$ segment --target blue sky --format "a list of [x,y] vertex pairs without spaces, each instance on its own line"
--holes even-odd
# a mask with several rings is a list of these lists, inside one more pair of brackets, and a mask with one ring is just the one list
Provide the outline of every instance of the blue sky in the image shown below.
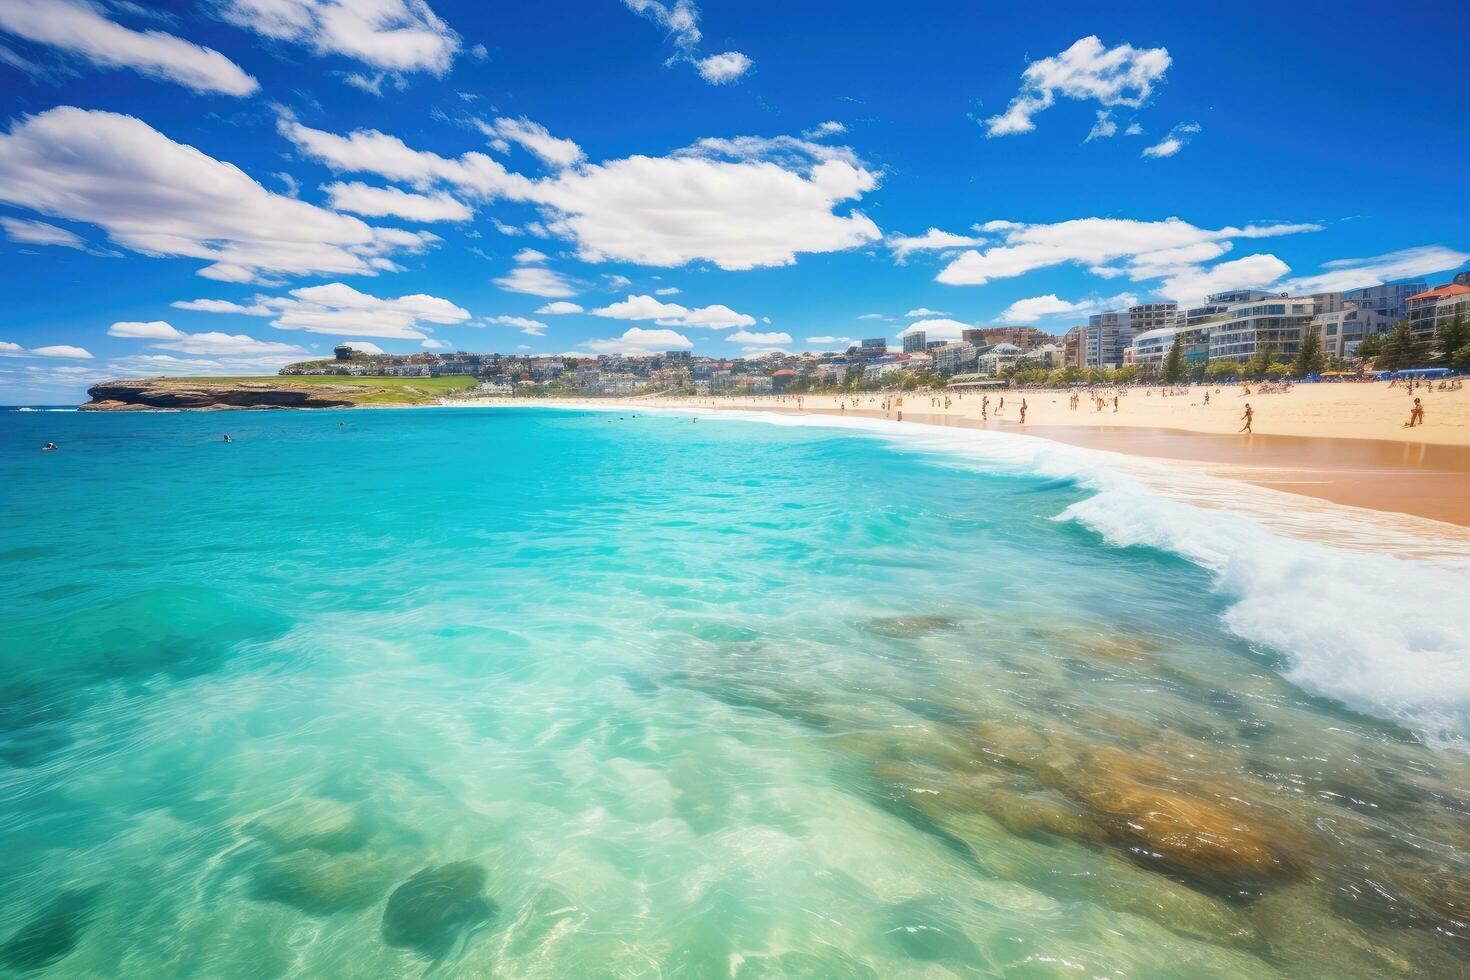
[[927,322],[932,337],[975,323],[1033,323],[1059,334],[1094,310],[1132,298],[1189,300],[1221,287],[1337,289],[1416,274],[1440,282],[1469,260],[1470,91],[1457,60],[1431,42],[1470,27],[1463,4],[1423,4],[1410,21],[1388,4],[1335,4],[1330,17],[1294,4],[1239,4],[1180,17],[1174,4],[1049,4],[1043,17],[1017,5],[947,2],[804,4],[723,0],[545,0],[532,4],[391,0],[185,0],[143,6],[118,0],[0,0],[0,266],[7,300],[0,318],[0,402],[77,402],[88,384],[109,376],[267,372],[347,339],[394,351],[456,349],[551,353],[685,349],[716,355],[831,347]]

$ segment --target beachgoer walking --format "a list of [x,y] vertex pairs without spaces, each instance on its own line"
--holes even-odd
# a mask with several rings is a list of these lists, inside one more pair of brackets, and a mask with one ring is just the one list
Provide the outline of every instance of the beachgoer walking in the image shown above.
[[1246,402],[1244,413],[1242,417],[1244,424],[1240,431],[1248,433],[1252,433],[1253,419],[1253,410],[1250,404]]
[[1424,424],[1424,409],[1420,398],[1416,397],[1413,401],[1413,405],[1409,421],[1405,427],[1411,427]]
[[1019,416],[1020,424],[1024,426],[1026,419],[1027,403],[1024,397],[1020,405]]

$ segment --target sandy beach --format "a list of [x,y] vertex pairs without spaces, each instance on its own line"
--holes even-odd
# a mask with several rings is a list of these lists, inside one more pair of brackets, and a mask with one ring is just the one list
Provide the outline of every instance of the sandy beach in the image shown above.
[[[1408,391],[1382,383],[1295,385],[1288,391],[1264,393],[1254,386],[1248,396],[1240,386],[1196,387],[1172,396],[1160,388],[1119,389],[1114,411],[1114,391],[1097,390],[1107,401],[1100,412],[1083,391],[1079,408],[1071,409],[1068,391],[1048,390],[948,393],[915,392],[890,394],[597,399],[563,399],[556,403],[578,406],[615,406],[789,412],[893,419],[924,425],[957,426],[1031,435],[1082,447],[1159,460],[1172,460],[1191,470],[1340,504],[1470,527],[1470,391]],[[1414,396],[1425,403],[1425,425],[1405,428]],[[1241,417],[1248,402],[1254,410],[1253,433],[1240,433]],[[1021,400],[1028,406],[1025,426],[1018,421]]]

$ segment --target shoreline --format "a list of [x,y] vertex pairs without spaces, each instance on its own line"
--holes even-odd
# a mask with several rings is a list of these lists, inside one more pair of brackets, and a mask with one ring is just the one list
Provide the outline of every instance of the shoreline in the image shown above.
[[[1244,509],[1295,537],[1341,541],[1351,538],[1354,546],[1418,556],[1470,555],[1470,447],[1322,437],[1259,435],[1230,438],[1216,433],[1142,427],[1027,425],[1003,419],[984,422],[961,415],[905,410],[902,423],[878,409],[839,409],[758,399],[600,399],[445,400],[444,407],[544,407],[589,410],[768,414],[886,422],[918,431],[964,430],[1035,438],[1097,454],[1170,497],[1211,508]],[[1249,507],[1230,488],[1249,488],[1254,499]],[[1443,548],[1424,549],[1423,538],[1440,538]],[[1355,521],[1361,525],[1361,537],[1347,526]]]

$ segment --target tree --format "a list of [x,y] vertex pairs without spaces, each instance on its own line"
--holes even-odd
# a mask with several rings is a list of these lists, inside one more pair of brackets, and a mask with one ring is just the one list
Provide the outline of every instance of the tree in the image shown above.
[[1439,326],[1435,338],[1438,355],[1437,360],[1445,364],[1452,364],[1457,353],[1470,342],[1470,323],[1462,312],[1457,312],[1454,316]]
[[1176,384],[1184,379],[1185,365],[1183,345],[1180,336],[1176,334],[1164,364],[1163,371],[1164,380],[1171,385]]
[[1268,344],[1258,344],[1255,351],[1242,367],[1242,372],[1252,377],[1262,377],[1266,375],[1272,362],[1272,350]]
[[1322,350],[1320,338],[1315,330],[1310,328],[1304,330],[1298,354],[1292,368],[1292,373],[1299,378],[1314,374],[1319,374],[1323,369],[1325,362],[1325,357]]
[[1210,381],[1218,381],[1241,376],[1244,372],[1244,367],[1238,360],[1228,359],[1210,360],[1205,370],[1205,378]]
[[1375,358],[1382,351],[1383,337],[1377,334],[1370,334],[1360,341],[1355,351],[1357,358],[1365,360]]
[[1470,371],[1470,343],[1468,343],[1456,352],[1453,358],[1452,365],[1456,370],[1463,371]]
[[1400,320],[1384,339],[1375,363],[1378,368],[1393,371],[1412,366],[1424,358],[1424,345],[1413,333],[1408,320]]

